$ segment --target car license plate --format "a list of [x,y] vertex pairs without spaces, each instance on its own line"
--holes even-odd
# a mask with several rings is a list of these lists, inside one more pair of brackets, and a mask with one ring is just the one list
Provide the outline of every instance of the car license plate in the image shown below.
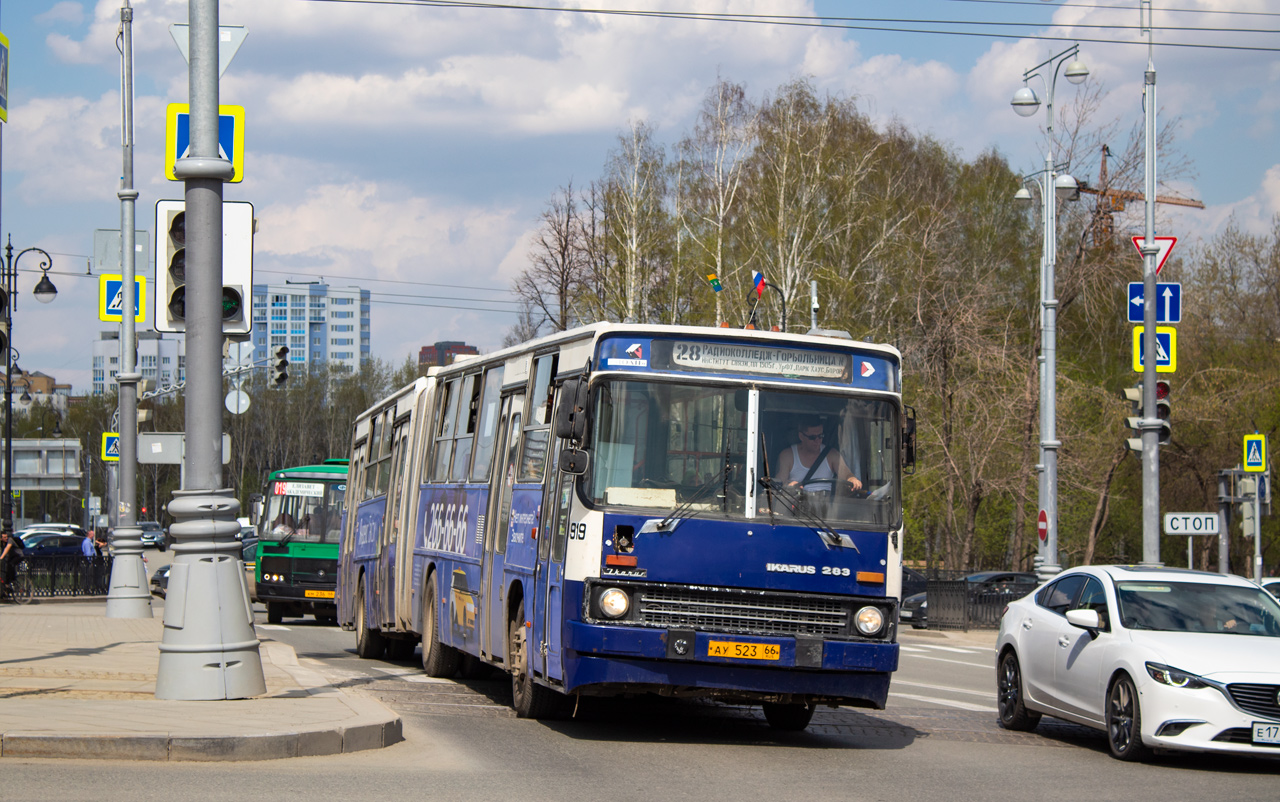
[[714,657],[761,660],[780,660],[780,645],[763,643],[748,643],[712,640],[708,642],[708,657]]
[[1263,744],[1280,745],[1280,724],[1272,723],[1254,722],[1252,729],[1252,742],[1255,744]]
[[317,590],[305,590],[304,595],[307,598],[322,598],[331,599],[335,598],[335,591]]
[[900,610],[900,618],[905,619],[911,619],[913,616],[913,612],[909,610]]

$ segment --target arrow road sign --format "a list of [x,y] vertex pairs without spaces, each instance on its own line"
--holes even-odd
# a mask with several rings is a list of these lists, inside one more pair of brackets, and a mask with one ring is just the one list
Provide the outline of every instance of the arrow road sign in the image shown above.
[[[99,319],[107,322],[123,322],[123,276],[118,274],[104,274],[99,277]],[[145,277],[135,276],[135,322],[145,322]]]
[[[1156,322],[1160,324],[1175,324],[1181,321],[1181,300],[1182,291],[1180,283],[1158,283],[1157,287]],[[1128,285],[1128,323],[1144,323],[1144,283],[1131,281]]]
[[[1177,333],[1175,328],[1171,327],[1159,326],[1156,331],[1156,348],[1157,354],[1156,367],[1157,373],[1169,373],[1176,372],[1176,357]],[[1133,330],[1133,371],[1140,373],[1144,371],[1143,358],[1144,347],[1143,342],[1143,326],[1135,326]]]
[[1258,473],[1266,471],[1266,435],[1258,434],[1244,436],[1244,468],[1245,472]]
[[[1158,275],[1177,241],[1177,237],[1154,237],[1154,243],[1159,249],[1157,256],[1156,274]],[[1135,236],[1131,239],[1141,255],[1145,237],[1141,236]]]

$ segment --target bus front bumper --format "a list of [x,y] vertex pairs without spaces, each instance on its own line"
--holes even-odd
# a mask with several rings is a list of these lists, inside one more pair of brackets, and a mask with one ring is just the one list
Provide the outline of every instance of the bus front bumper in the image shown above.
[[753,636],[686,630],[592,624],[572,620],[566,623],[565,690],[608,693],[625,687],[652,686],[698,689],[702,695],[742,698],[800,695],[834,702],[884,708],[891,674],[898,667],[898,643],[882,641]]

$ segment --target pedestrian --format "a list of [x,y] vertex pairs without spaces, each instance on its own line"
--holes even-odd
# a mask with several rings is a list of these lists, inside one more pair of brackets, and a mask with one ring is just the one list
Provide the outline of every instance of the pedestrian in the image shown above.
[[94,537],[90,535],[83,538],[81,545],[83,558],[81,579],[84,595],[91,595],[94,590],[97,558],[99,553],[97,543]]

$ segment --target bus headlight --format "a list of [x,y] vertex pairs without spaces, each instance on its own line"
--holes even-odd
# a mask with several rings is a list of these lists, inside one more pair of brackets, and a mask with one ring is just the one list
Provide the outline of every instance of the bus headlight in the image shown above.
[[629,598],[625,592],[617,588],[609,588],[602,592],[599,598],[600,608],[604,615],[610,618],[619,618],[625,615],[629,608]]
[[884,625],[884,614],[878,607],[866,606],[857,611],[856,620],[857,631],[866,636],[871,636],[880,632]]

